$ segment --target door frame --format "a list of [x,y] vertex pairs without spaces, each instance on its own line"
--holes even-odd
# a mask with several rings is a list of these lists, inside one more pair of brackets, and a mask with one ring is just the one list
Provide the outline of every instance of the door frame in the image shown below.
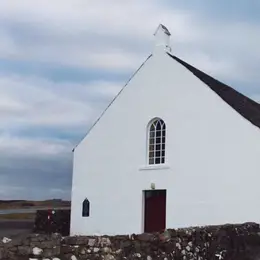
[[146,190],[142,190],[142,212],[141,216],[142,214],[141,221],[141,233],[144,233],[145,231],[145,193],[149,191],[165,191],[165,198],[166,202],[165,211],[165,225],[167,225],[167,189],[144,189]]

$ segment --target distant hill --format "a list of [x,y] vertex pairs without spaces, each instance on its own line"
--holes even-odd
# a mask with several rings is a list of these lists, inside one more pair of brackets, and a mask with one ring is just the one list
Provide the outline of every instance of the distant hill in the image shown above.
[[22,208],[41,207],[70,207],[72,202],[59,199],[53,199],[51,200],[38,201],[28,200],[0,200],[0,209],[13,209],[17,208],[21,209]]

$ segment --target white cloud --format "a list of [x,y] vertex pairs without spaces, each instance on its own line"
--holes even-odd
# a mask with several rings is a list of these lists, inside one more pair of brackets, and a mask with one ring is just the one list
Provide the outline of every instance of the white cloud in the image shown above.
[[[0,130],[5,130],[20,127],[54,127],[58,129],[65,128],[73,129],[80,128],[79,131],[84,131],[87,125],[91,123],[100,111],[113,97],[118,92],[123,85],[119,83],[99,81],[79,84],[56,83],[40,78],[36,78],[16,76],[9,77],[0,77],[0,91],[2,94],[0,98],[0,117],[1,121]],[[98,102],[100,99],[102,102]]]
[[[174,6],[174,0],[171,8],[167,1],[143,0],[124,1],[120,0],[54,0],[25,0],[21,1],[7,0],[0,0],[0,59],[40,64],[70,67],[83,70],[90,74],[94,69],[101,74],[105,71],[119,73],[126,72],[131,74],[150,53],[153,47],[153,33],[159,23],[164,23],[172,33],[172,48],[174,53],[214,76],[219,77],[227,82],[231,81],[243,84],[256,84],[260,82],[258,61],[260,57],[258,49],[260,38],[260,23],[247,22],[214,20],[205,20],[204,16],[193,11]],[[47,129],[56,130],[58,134],[65,131],[77,133],[80,139],[89,126],[93,122],[128,79],[121,82],[96,78],[85,83],[77,83],[53,81],[48,76],[35,76],[33,70],[25,76],[22,71],[14,72],[9,67],[10,73],[0,75],[0,153],[9,156],[10,161],[2,159],[0,166],[4,165],[6,170],[13,158],[27,158],[29,163],[29,158],[56,158],[61,165],[65,161],[75,143],[70,140],[62,140],[57,137],[42,137],[36,133],[34,138],[20,135],[21,130]],[[55,171],[43,163],[35,165],[33,171],[50,172]],[[49,185],[52,196],[61,194],[62,187]],[[255,88],[252,97],[259,101],[259,89]],[[13,186],[12,194],[18,194],[20,188],[18,184]],[[1,183],[12,184],[12,177],[2,179]],[[5,196],[8,189],[4,189]],[[49,183],[53,182],[50,177]],[[60,172],[64,171],[63,167]]]
[[[146,0],[142,1],[135,0],[127,2],[116,0],[107,1],[103,0],[92,0],[88,1],[80,0],[58,0],[54,2],[50,0],[25,0],[21,2],[16,2],[8,0],[2,0],[0,4],[0,16],[3,22],[2,29],[0,25],[0,35],[2,40],[0,44],[0,57],[16,59],[48,62],[79,67],[123,71],[134,70],[152,50],[152,35],[157,25],[161,22],[167,25],[172,34],[173,51],[178,55],[185,56],[199,66],[201,65],[217,76],[228,78],[231,77],[246,81],[246,77],[252,80],[259,80],[258,70],[252,69],[252,65],[258,68],[260,33],[260,24],[254,24],[250,22],[230,21],[230,22],[219,20],[206,21],[202,14],[186,9],[176,8],[173,1],[172,7],[165,1]],[[19,33],[13,30],[14,26],[18,27]],[[12,29],[8,31],[9,23]]]
[[[67,196],[67,194],[70,194],[71,190],[65,189],[52,188],[51,190],[50,188],[50,193],[52,196],[56,196],[56,198],[58,197],[62,197],[63,199],[64,195]],[[58,195],[60,196],[57,196]]]
[[[16,25],[20,28],[23,39],[21,40],[12,30],[9,34],[4,30],[0,30],[0,34],[5,43],[0,50],[0,57],[4,57],[18,59],[51,62],[89,68],[117,69],[124,70],[134,69],[152,50],[152,34],[162,19],[169,24],[177,42],[189,40],[197,36],[191,30],[191,14],[178,10],[173,12],[153,1],[146,0],[141,2],[136,0],[129,2],[124,2],[116,0],[110,1],[87,1],[77,0],[73,2],[69,0],[59,1],[37,1],[25,0],[22,4],[18,3],[14,5],[12,1],[4,1],[0,2],[0,15],[4,21],[6,26],[9,24]],[[189,29],[190,33],[186,33]]]
[[[1,189],[1,198],[11,199],[18,198],[32,199],[53,198],[53,197],[70,199],[71,171],[72,149],[85,133],[90,125],[102,111],[107,104],[122,87],[122,83],[118,82],[110,82],[98,80],[86,84],[60,83],[37,77],[30,77],[13,75],[0,77],[0,152],[1,156],[0,161],[0,183],[8,188]],[[69,139],[59,138],[63,133],[78,135],[76,142]],[[41,135],[41,129],[47,129],[47,136]],[[24,130],[29,131],[26,136],[22,135]]]
[[[21,194],[22,193],[23,193],[25,188],[24,187],[16,186],[12,186],[0,185],[0,192],[1,200],[9,199],[20,198]],[[12,194],[11,198],[10,195],[10,194]]]
[[72,144],[68,141],[58,140],[54,139],[46,140],[40,140],[22,137],[14,137],[6,134],[0,135],[0,152],[6,156],[10,155],[15,157],[18,156],[23,157],[27,156],[34,157],[38,157],[42,158],[48,156],[46,157],[56,156],[56,157],[68,155],[72,148]]
[[8,113],[8,114],[14,112],[19,112],[25,108],[21,103],[16,100],[11,98],[12,97],[5,95],[7,94],[2,93],[2,95],[0,97],[0,112],[1,114]]

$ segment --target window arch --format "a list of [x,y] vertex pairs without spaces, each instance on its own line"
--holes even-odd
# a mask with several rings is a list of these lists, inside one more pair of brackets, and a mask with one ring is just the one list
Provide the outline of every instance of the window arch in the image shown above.
[[82,217],[89,217],[90,211],[90,204],[88,199],[87,198],[83,201],[82,206]]
[[149,133],[148,143],[149,147],[148,148],[148,161],[149,165],[158,164],[164,164],[165,162],[165,151],[166,131],[166,127],[165,122],[161,119],[157,118],[157,119],[152,120],[148,128],[148,135]]

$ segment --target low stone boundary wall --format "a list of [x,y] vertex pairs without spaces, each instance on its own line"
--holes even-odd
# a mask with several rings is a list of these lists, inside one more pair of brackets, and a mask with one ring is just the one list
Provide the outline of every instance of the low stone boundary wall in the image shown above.
[[72,260],[83,259],[102,259],[106,260],[123,259],[141,259],[148,260],[159,259],[168,260],[172,259],[179,260],[209,260],[214,259],[233,260],[255,260],[260,259],[260,229],[258,224],[252,223],[245,223],[247,224],[235,225],[212,226],[206,227],[181,229],[175,230],[167,230],[163,233],[145,234],[125,236],[116,236],[86,237],[81,236],[69,237],[63,237],[59,234],[54,234],[50,235],[44,234],[39,235],[35,234],[10,240],[5,237],[0,243],[0,259],[3,260],[47,259],[64,260],[68,259]]
[[38,210],[35,217],[34,230],[33,228],[34,233],[45,233],[43,234],[59,233],[63,235],[63,236],[67,236],[69,235],[70,227],[70,210],[56,209],[52,209],[48,210]]

